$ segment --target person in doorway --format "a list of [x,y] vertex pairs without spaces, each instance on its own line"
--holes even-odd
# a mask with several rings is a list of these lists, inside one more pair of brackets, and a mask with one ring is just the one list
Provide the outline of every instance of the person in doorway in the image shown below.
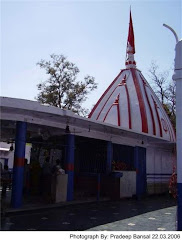
[[5,198],[6,196],[6,191],[8,186],[9,186],[11,178],[10,177],[10,173],[7,165],[4,165],[4,170],[2,172],[2,177],[1,175],[2,181],[2,198]]
[[49,162],[49,158],[48,156],[45,160],[45,161],[42,168],[42,182],[43,186],[42,187],[44,199],[48,202],[51,202],[51,183],[52,175],[51,166]]

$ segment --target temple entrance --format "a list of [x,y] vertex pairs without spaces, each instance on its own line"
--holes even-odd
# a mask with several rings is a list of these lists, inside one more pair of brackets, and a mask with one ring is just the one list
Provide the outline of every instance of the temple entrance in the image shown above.
[[103,179],[106,174],[107,152],[107,142],[96,139],[87,138],[83,137],[76,137],[75,156],[75,166],[74,189],[74,197],[77,201],[77,199],[96,199],[105,194],[102,192],[103,186]]
[[115,198],[118,199],[123,198],[132,197],[136,195],[136,169],[134,163],[134,147],[130,146],[115,144],[113,144],[113,158],[112,167],[114,172],[120,172],[122,173],[122,177],[118,179],[117,180],[117,187],[115,191]]
[[113,168],[114,170],[125,171],[135,171],[134,158],[134,147],[124,145],[114,144],[113,145]]
[[[54,192],[56,191],[55,187],[56,183],[54,171],[57,161],[59,161],[62,169],[65,169],[65,136],[58,136],[60,137],[55,137],[47,141],[43,141],[40,139],[35,139],[32,142],[32,146],[30,158],[30,164],[27,166],[25,166],[25,171],[24,182],[23,196],[26,201],[40,202],[45,203],[43,202],[53,203],[56,201]],[[47,159],[48,161],[48,166],[46,171],[50,171],[48,172],[49,178],[44,176],[45,174],[44,165]],[[65,200],[66,202],[66,195]]]
[[[136,194],[136,170],[134,160],[134,147],[116,144],[112,144],[112,152],[111,161],[112,162],[108,163],[108,142],[95,139],[88,138],[82,137],[76,137],[75,156],[74,196],[75,200],[97,199],[98,201],[100,198],[113,199],[119,199],[126,196],[131,197]],[[109,163],[111,166],[110,171],[108,171],[107,166]]]

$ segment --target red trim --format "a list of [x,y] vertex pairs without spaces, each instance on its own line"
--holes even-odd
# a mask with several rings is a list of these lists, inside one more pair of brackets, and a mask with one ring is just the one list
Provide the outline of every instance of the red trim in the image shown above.
[[74,164],[73,163],[69,163],[67,164],[66,165],[66,170],[69,171],[74,171]]
[[156,113],[157,117],[160,130],[160,136],[162,137],[163,136],[162,132],[162,128],[160,120],[159,115],[157,108],[158,108],[157,104],[154,99],[152,95],[151,96],[153,100]]
[[121,126],[120,117],[120,113],[119,104],[118,103],[117,108],[118,122],[118,126]]
[[89,118],[91,118],[93,113],[100,103],[101,101],[110,89],[117,80],[123,71],[127,70],[125,69],[121,70],[121,71],[118,75],[109,86],[100,98],[90,113],[88,117]]
[[128,109],[129,125],[129,129],[132,129],[131,116],[131,111],[130,102],[128,89],[126,84],[124,85],[125,87],[127,97]]
[[118,85],[117,85],[110,95],[107,100],[103,106],[96,119],[97,121],[102,111],[110,98],[116,89],[117,89]]
[[117,101],[117,108],[118,122],[118,126],[121,126],[120,111],[119,104],[119,96],[118,94]]
[[[134,33],[132,20],[131,9],[130,12],[130,20],[129,25],[128,38],[127,45],[128,47],[129,43],[132,48],[132,52],[134,55],[135,51],[135,46]],[[127,53],[129,53],[131,52],[127,50]]]
[[98,115],[96,119],[97,121],[102,111],[110,98],[114,92],[117,88],[117,87],[122,86],[123,86],[124,83],[126,83],[126,73],[124,77],[125,78],[121,81],[122,82],[118,84],[112,92],[103,106]]
[[100,191],[100,183],[98,183],[97,186],[97,190]]
[[118,126],[120,126],[121,121],[120,120],[120,116],[119,101],[119,95],[118,95],[115,101],[110,107],[105,116],[103,122],[105,121],[112,107],[117,105],[117,110],[118,122]]
[[113,104],[112,104],[106,114],[103,121],[104,122],[109,112],[113,106]]
[[139,103],[140,110],[142,123],[142,132],[148,133],[148,127],[147,118],[145,106],[141,90],[137,77],[135,71],[136,70],[131,68],[131,70],[133,78],[134,83],[136,90],[137,95]]
[[23,158],[15,157],[14,162],[14,166],[17,167],[24,167],[25,158]]
[[145,95],[147,100],[151,115],[153,128],[153,134],[156,135],[156,130],[154,117],[152,109],[148,96],[146,89],[146,83],[142,75],[140,73],[141,79],[142,77],[143,84]]

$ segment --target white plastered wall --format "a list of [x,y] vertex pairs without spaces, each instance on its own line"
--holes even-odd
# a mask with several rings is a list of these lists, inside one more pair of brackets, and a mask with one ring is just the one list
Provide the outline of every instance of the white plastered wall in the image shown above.
[[167,192],[171,175],[173,171],[173,165],[175,165],[175,158],[173,153],[171,149],[156,147],[148,147],[146,153],[146,162],[147,182],[147,188],[148,194],[154,194]]

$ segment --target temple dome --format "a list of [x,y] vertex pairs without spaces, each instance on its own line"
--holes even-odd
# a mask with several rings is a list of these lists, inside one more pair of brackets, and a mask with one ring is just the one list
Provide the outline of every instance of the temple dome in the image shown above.
[[[134,60],[134,53],[135,53],[133,29],[131,15],[130,11],[130,22],[127,49],[126,69],[122,70],[106,90],[94,107],[89,115],[89,118],[114,125],[137,132],[151,135],[162,138],[171,142],[175,142],[175,133],[172,126],[171,122],[162,105],[160,101],[152,89],[147,81],[142,74],[141,71],[136,68],[136,63]],[[132,36],[131,38],[130,32],[132,32]],[[132,47],[134,50],[131,51]]]

